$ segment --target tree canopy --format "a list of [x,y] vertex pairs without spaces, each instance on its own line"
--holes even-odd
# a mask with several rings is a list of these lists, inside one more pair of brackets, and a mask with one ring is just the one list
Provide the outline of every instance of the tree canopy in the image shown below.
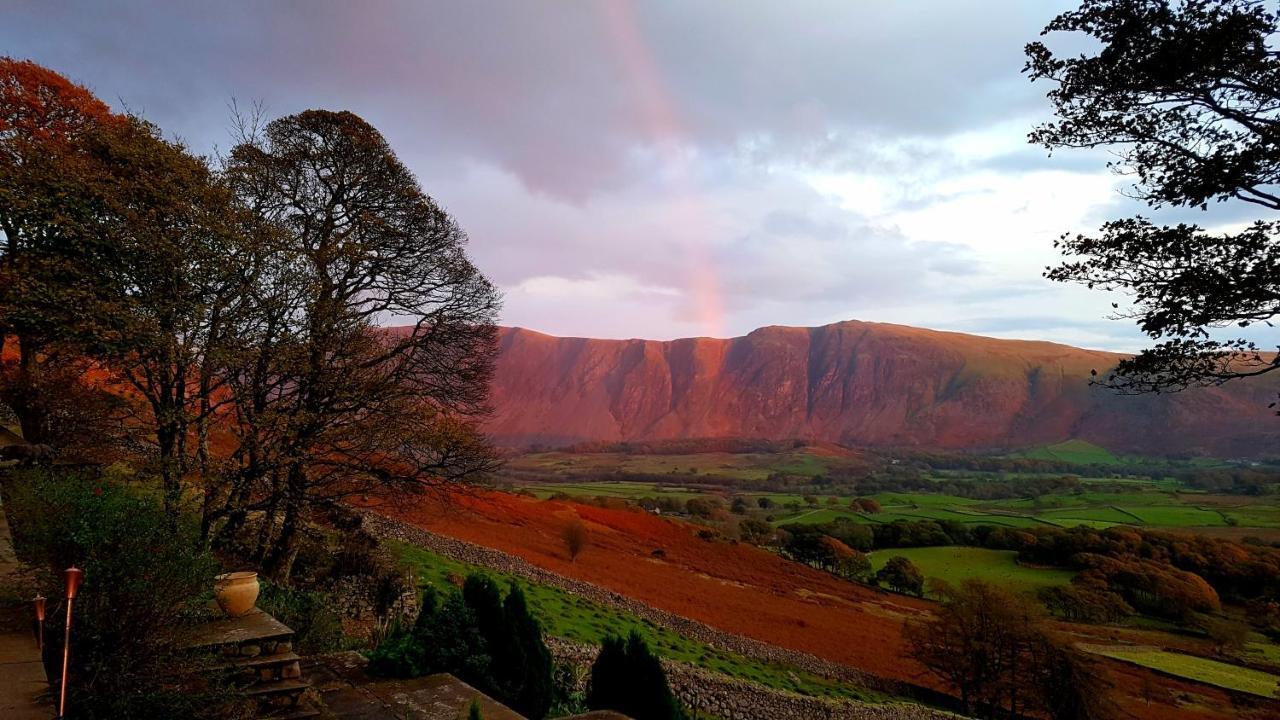
[[[1083,33],[1098,42],[1092,51],[1072,56],[1055,54],[1043,41],[1028,44],[1025,71],[1031,80],[1052,82],[1048,96],[1058,119],[1035,128],[1028,139],[1047,148],[1105,148],[1117,158],[1108,166],[1133,179],[1131,194],[1151,207],[1208,208],[1210,204],[1233,202],[1267,213],[1280,209],[1280,55],[1273,45],[1280,17],[1266,4],[1249,0],[1085,0],[1078,9],[1058,15],[1042,33]],[[1195,224],[1162,225],[1142,216],[1106,222],[1097,235],[1064,235],[1057,245],[1070,259],[1046,272],[1048,278],[1132,295],[1134,310],[1122,312],[1156,343],[1097,381],[1126,394],[1171,391],[1268,373],[1280,368],[1280,357],[1237,331],[1272,320],[1280,311],[1280,223],[1265,217],[1232,232],[1209,232]]]

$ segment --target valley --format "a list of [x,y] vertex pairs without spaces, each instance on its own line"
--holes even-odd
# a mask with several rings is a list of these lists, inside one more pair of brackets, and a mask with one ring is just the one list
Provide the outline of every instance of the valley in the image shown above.
[[[928,676],[913,667],[902,641],[903,626],[927,615],[943,588],[976,578],[1034,598],[1045,589],[1073,587],[1078,569],[1026,562],[1016,549],[979,539],[1009,533],[1132,531],[1227,537],[1265,545],[1280,538],[1280,476],[1271,465],[1209,458],[1173,459],[1115,454],[1084,441],[1051,444],[996,456],[847,448],[826,442],[719,440],[590,445],[510,455],[495,482],[500,492],[457,498],[444,506],[387,513],[429,530],[508,552],[551,572],[591,582],[644,604],[760,641],[813,655],[891,682],[929,685]],[[1233,697],[1239,692],[1268,697],[1280,675],[1280,644],[1255,630],[1227,655],[1201,630],[1143,612],[1099,624],[1059,620],[1061,628],[1082,649],[1105,661],[1121,687],[1120,704],[1135,717],[1161,717],[1142,695],[1156,692],[1190,718],[1266,717],[1270,710]],[[873,576],[893,557],[907,557],[925,577],[924,601],[845,579],[789,558],[786,536],[805,528],[835,534],[867,557]],[[638,621],[664,656],[680,663],[695,653],[723,674],[817,697],[881,698],[885,686],[847,685],[800,673],[779,684],[770,671],[676,642],[657,627]],[[538,608],[554,635],[588,640],[607,626],[638,622],[579,607],[581,601],[539,600]],[[581,555],[570,560],[560,536],[566,522],[583,522],[590,537]],[[440,582],[441,562],[406,551],[428,582]],[[1225,616],[1242,619],[1243,606],[1224,603]],[[922,531],[944,533],[913,540],[900,533]],[[750,536],[762,522],[777,535]],[[1239,667],[1238,680],[1223,679]]]

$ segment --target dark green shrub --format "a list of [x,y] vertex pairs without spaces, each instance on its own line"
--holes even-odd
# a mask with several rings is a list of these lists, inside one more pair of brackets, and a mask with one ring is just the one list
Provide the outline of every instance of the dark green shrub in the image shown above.
[[540,624],[529,612],[524,594],[519,585],[514,585],[504,600],[502,641],[490,645],[493,659],[493,675],[498,680],[502,697],[516,710],[532,718],[543,718],[552,706],[554,691],[552,658],[545,644]]
[[263,580],[258,606],[293,630],[298,651],[306,654],[325,653],[343,649],[345,642],[341,618],[337,612],[329,606],[325,594],[317,591],[284,587]]
[[448,672],[485,691],[528,717],[540,718],[546,715],[553,702],[554,690],[552,659],[543,639],[541,627],[529,611],[522,591],[514,586],[504,599],[497,585],[485,575],[472,574],[466,579],[461,593],[449,592],[442,598],[429,588],[424,594],[421,612],[412,630],[393,634],[370,654],[370,670],[376,674],[397,677],[414,677],[433,673]]
[[491,662],[474,613],[464,602],[458,592],[449,592],[442,599],[429,588],[424,594],[420,614],[412,629],[390,637],[371,653],[369,670],[378,675],[407,678],[442,672],[448,672],[479,688],[490,691],[493,685],[489,670]]
[[[83,585],[75,604],[69,703],[78,718],[164,717],[169,718],[234,717],[234,695],[196,675],[203,667],[181,648],[184,630],[200,619],[214,578],[221,568],[209,554],[197,550],[196,530],[165,515],[156,498],[99,478],[53,471],[16,472],[7,486],[7,499],[19,548],[24,558],[43,569],[40,591],[53,599],[63,596],[61,570],[73,564],[85,570]],[[63,614],[54,610],[46,627],[47,663],[53,678],[60,670]]]
[[682,720],[687,716],[672,693],[660,662],[637,632],[632,631],[628,639],[610,635],[605,638],[600,652],[592,666],[586,705],[593,710],[614,710],[637,720]]

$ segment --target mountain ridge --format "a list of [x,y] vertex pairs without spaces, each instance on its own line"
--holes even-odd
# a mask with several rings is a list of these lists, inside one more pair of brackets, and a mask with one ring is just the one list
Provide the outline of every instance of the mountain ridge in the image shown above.
[[1263,456],[1273,453],[1280,438],[1280,424],[1266,407],[1280,389],[1280,378],[1266,377],[1172,395],[1123,397],[1088,384],[1090,369],[1103,373],[1125,355],[1040,340],[1010,340],[891,324],[850,320],[817,327],[766,326],[734,338],[631,339],[621,340],[555,336],[523,328],[501,327],[492,401],[495,409],[484,428],[499,445],[519,446],[706,437],[804,438],[862,446],[894,446],[946,450],[1014,450],[1076,437],[1116,451],[1163,455]]

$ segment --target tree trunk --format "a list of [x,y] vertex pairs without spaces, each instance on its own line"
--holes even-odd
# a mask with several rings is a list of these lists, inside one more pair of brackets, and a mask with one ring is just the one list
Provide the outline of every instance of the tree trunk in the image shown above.
[[284,516],[280,531],[265,563],[267,570],[274,579],[280,582],[287,582],[291,574],[292,566],[297,555],[297,533],[300,522],[301,503],[290,497],[286,500]]
[[41,401],[41,394],[39,390],[41,368],[36,344],[29,337],[19,337],[18,400],[11,406],[17,418],[24,440],[32,444],[46,443],[48,439],[48,422],[47,411]]

